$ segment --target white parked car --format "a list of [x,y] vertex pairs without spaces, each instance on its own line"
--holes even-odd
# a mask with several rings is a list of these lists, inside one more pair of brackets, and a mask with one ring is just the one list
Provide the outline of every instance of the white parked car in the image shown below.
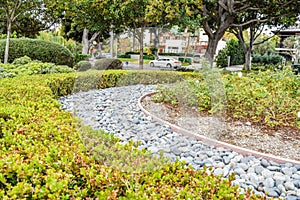
[[165,58],[161,57],[161,58],[156,59],[158,60],[153,60],[149,62],[150,67],[159,67],[176,68],[181,67],[181,62],[173,58]]

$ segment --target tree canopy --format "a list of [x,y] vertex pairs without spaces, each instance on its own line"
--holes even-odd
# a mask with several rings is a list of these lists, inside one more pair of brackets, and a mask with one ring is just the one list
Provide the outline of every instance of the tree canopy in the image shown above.
[[7,63],[8,58],[9,44],[10,34],[14,29],[25,35],[30,32],[31,35],[41,30],[50,28],[53,24],[59,22],[59,19],[62,18],[63,13],[61,9],[65,3],[62,1],[38,0],[18,0],[14,1],[4,0],[0,0],[0,16],[4,19],[2,22],[3,27],[1,31],[6,31],[7,36],[4,60],[4,63]]
[[[256,40],[264,30],[266,26],[286,27],[294,24],[299,13],[299,4],[297,0],[279,0],[275,2],[269,1],[254,1],[254,0],[250,2],[251,8],[247,12],[239,13],[236,16],[233,23],[230,28],[230,29],[236,36],[239,40],[243,48],[246,63],[244,67],[248,70],[252,69],[251,68],[251,54]],[[247,42],[243,34],[244,30],[249,30],[249,38]]]

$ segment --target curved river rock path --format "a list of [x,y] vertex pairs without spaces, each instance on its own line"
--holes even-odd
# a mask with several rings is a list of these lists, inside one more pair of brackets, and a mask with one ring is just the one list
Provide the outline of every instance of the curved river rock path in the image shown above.
[[175,132],[167,125],[163,125],[154,121],[143,113],[138,105],[138,101],[141,96],[154,91],[155,86],[136,85],[132,86],[117,87],[78,93],[60,98],[62,108],[71,112],[76,111],[75,115],[83,120],[85,124],[90,126],[94,129],[102,129],[113,134],[119,138],[125,143],[130,140],[137,141],[141,141],[139,149],[145,148],[149,150],[154,154],[158,154],[162,149],[164,156],[169,157],[172,162],[177,159],[184,160],[195,169],[203,169],[204,165],[212,167],[212,173],[226,177],[232,173],[236,173],[234,184],[239,185],[242,190],[252,189],[255,193],[263,195],[265,194],[269,197],[279,198],[293,200],[300,199],[300,165],[297,165],[289,163],[281,164],[265,159],[252,156],[244,156],[231,150],[220,147],[216,148],[199,141],[192,137],[187,137]]

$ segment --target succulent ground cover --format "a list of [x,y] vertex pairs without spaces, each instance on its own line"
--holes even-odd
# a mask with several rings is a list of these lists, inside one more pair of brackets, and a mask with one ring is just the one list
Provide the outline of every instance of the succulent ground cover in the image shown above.
[[[69,113],[62,110],[56,98],[61,95],[66,95],[76,91],[81,91],[96,88],[111,87],[124,84],[146,83],[173,82],[178,74],[172,75],[164,72],[154,73],[146,72],[106,71],[105,73],[93,72],[85,73],[78,76],[73,74],[21,76],[16,78],[5,78],[0,80],[0,143],[1,147],[0,162],[0,199],[7,199],[142,199],[260,199],[250,193],[240,194],[237,186],[232,186],[231,182],[233,178],[225,179],[211,175],[206,171],[197,171],[185,166],[183,162],[168,163],[163,167],[155,170],[138,173],[126,173],[107,165],[101,157],[106,145],[113,145],[117,151],[135,154],[147,154],[147,152],[137,150],[134,143],[130,143],[126,146],[120,146],[117,139],[102,131],[95,131],[83,126]],[[89,80],[86,84],[76,88],[76,82]],[[193,77],[198,76],[194,74],[184,75]],[[134,75],[141,78],[134,79]],[[120,77],[124,77],[122,82]],[[113,156],[115,152],[110,152]],[[90,146],[94,147],[91,151]]]

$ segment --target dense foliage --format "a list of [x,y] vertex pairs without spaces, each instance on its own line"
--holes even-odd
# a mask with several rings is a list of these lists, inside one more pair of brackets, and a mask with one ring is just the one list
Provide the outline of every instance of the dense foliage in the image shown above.
[[[58,65],[67,65],[72,68],[73,64],[73,57],[70,51],[66,48],[56,43],[47,41],[30,39],[21,39],[13,38],[10,40],[9,53],[9,63],[13,62],[17,58],[25,56],[29,56],[32,60],[38,60],[44,62],[54,63]],[[0,40],[0,59],[3,60],[6,40]]]
[[41,74],[66,73],[76,72],[71,68],[65,65],[56,65],[52,63],[45,63],[38,61],[32,61],[31,57],[25,56],[24,57],[18,58],[14,60],[12,64],[4,64],[0,63],[0,78],[10,78],[18,76],[26,75]]
[[[196,171],[180,162],[170,163],[166,162],[162,167],[155,170],[137,173],[125,173],[114,167],[104,164],[102,158],[108,153],[108,148],[112,147],[115,150],[108,155],[119,156],[133,154],[147,155],[147,151],[135,149],[133,142],[124,146],[118,145],[119,140],[108,134],[81,126],[79,122],[76,122],[71,114],[62,110],[60,105],[55,98],[58,95],[65,95],[73,91],[74,82],[80,82],[81,79],[90,81],[90,85],[81,89],[89,90],[89,86],[95,87],[107,87],[115,85],[114,81],[122,76],[129,75],[128,81],[132,81],[134,75],[153,78],[165,76],[170,76],[169,72],[164,73],[137,72],[115,71],[103,71],[105,72],[79,74],[76,78],[76,74],[52,75],[39,75],[0,80],[0,143],[1,147],[0,174],[0,199],[135,199],[245,199],[245,195],[239,193],[237,186],[231,186],[232,177],[225,179],[208,174],[204,171]],[[88,151],[91,144],[94,151]],[[130,84],[126,80],[123,84]],[[177,77],[181,74],[173,74]],[[99,78],[94,82],[95,77]]]
[[268,70],[273,70],[273,71],[277,69],[281,69],[285,66],[282,66],[282,63],[283,57],[277,54],[262,54],[264,55],[258,54],[253,54],[252,61],[252,70],[263,70],[261,71]]
[[251,121],[252,123],[266,126],[270,128],[287,127],[293,127],[300,128],[300,120],[297,116],[300,105],[300,85],[299,76],[294,75],[293,72],[284,70],[275,72],[269,71],[245,74],[244,76],[240,77],[235,74],[224,75],[218,80],[212,80],[211,83],[218,81],[223,81],[226,95],[226,102],[219,102],[224,105],[212,105],[212,98],[219,98],[213,96],[218,94],[208,82],[197,79],[188,79],[188,85],[189,91],[184,97],[180,84],[173,89],[169,87],[165,88],[163,87],[156,97],[157,101],[162,101],[177,105],[182,99],[186,98],[184,102],[198,107],[199,110],[203,111],[207,111],[210,113],[226,108],[225,112],[228,120],[232,119],[244,121]]
[[252,62],[254,63],[269,64],[274,64],[272,65],[280,64],[282,61],[283,57],[277,54],[262,54],[264,55],[258,54],[253,54]]

